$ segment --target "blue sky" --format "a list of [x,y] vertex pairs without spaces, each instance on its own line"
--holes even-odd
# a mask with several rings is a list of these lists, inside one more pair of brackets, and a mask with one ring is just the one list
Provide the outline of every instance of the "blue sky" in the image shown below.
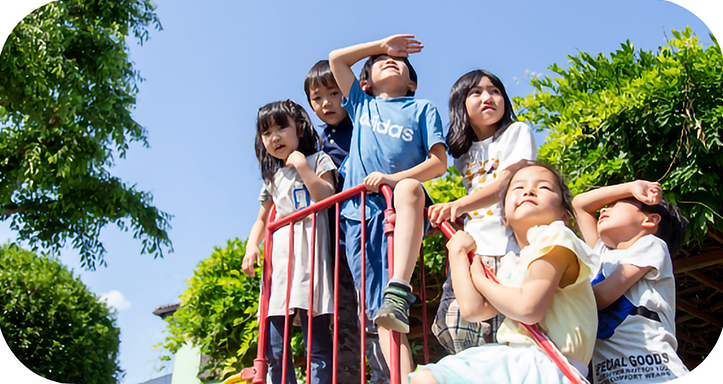
[[[566,67],[567,57],[581,51],[608,54],[629,38],[638,49],[655,50],[671,36],[670,29],[693,28],[705,46],[711,44],[710,29],[692,13],[670,2],[657,0],[555,1],[376,1],[359,2],[317,1],[220,1],[156,0],[163,31],[151,31],[150,40],[141,47],[131,40],[131,58],[146,81],[140,84],[134,118],[148,130],[149,149],[132,145],[125,160],[120,160],[110,172],[141,190],[153,193],[155,206],[174,215],[170,234],[176,251],[159,260],[140,254],[140,243],[110,226],[102,234],[108,267],[86,272],[80,267],[78,254],[71,249],[64,250],[60,258],[96,293],[109,295],[118,309],[118,324],[121,330],[120,366],[127,372],[123,383],[134,384],[171,372],[159,371],[161,350],[152,347],[163,340],[164,322],[151,313],[158,306],[177,302],[197,263],[210,255],[214,247],[223,247],[227,239],[246,238],[258,211],[257,195],[262,182],[252,147],[256,110],[267,102],[290,98],[307,107],[302,82],[310,66],[334,49],[399,33],[413,33],[425,46],[422,52],[410,57],[420,77],[416,97],[429,99],[439,107],[446,126],[449,89],[456,79],[471,69],[489,69],[504,81],[510,96],[522,96],[530,92],[529,77],[550,72],[545,69],[554,62]],[[0,222],[0,242],[15,236]],[[721,21],[720,6],[713,15]]]

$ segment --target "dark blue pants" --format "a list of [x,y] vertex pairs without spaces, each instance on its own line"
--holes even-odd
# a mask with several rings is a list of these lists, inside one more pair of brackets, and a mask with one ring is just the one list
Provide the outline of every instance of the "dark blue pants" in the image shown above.
[[[328,384],[332,382],[333,343],[330,333],[330,315],[320,315],[313,318],[312,331],[311,362],[311,384]],[[273,384],[281,384],[282,378],[282,370],[284,331],[285,316],[270,316],[267,349],[267,359],[270,373]],[[287,371],[286,384],[297,384],[293,367],[290,341],[292,333],[290,323],[287,359]],[[306,310],[297,310],[300,317],[304,344],[307,351],[308,319]]]

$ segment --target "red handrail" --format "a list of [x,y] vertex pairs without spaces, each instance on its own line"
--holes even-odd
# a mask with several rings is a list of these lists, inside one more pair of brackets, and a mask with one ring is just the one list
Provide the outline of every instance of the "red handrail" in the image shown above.
[[[253,368],[245,368],[243,374],[246,378],[253,375],[253,384],[260,384],[266,381],[267,366],[266,353],[266,341],[268,337],[268,306],[272,265],[273,233],[281,227],[289,225],[289,249],[290,255],[288,259],[284,343],[282,367],[282,382],[286,384],[289,330],[289,308],[292,266],[294,246],[294,224],[312,214],[312,226],[315,230],[310,243],[311,272],[307,338],[307,384],[310,382],[310,370],[313,310],[314,265],[316,229],[316,213],[335,205],[337,222],[335,257],[336,265],[334,273],[335,287],[335,309],[332,381],[336,384],[338,348],[338,310],[339,218],[340,202],[361,194],[361,222],[365,223],[365,199],[368,190],[362,183],[348,190],[338,193],[297,212],[275,221],[276,212],[275,205],[271,208],[267,218],[264,247],[264,257],[259,314],[259,337],[257,347],[257,354]],[[388,240],[389,275],[393,275],[393,232],[394,212],[392,208],[392,190],[388,185],[382,185],[380,191],[384,196],[388,208],[384,211],[385,217],[385,234]],[[401,384],[399,367],[399,333],[391,331],[390,384]],[[365,289],[360,289],[361,297],[360,303],[361,341],[361,383],[365,384],[365,338],[366,328]],[[366,261],[365,242],[366,237],[365,225],[361,225],[361,272],[362,286],[366,285],[365,265]]]
[[[537,324],[530,325],[524,323],[520,323],[528,332],[536,343],[555,363],[558,367],[573,384],[583,384],[579,376],[569,362],[546,335],[542,333]],[[448,238],[451,238],[456,232],[448,221],[444,221],[439,224],[439,227]],[[500,284],[494,273],[485,264],[481,264],[484,268],[486,276],[496,283]],[[473,251],[468,254],[471,263],[474,256]]]

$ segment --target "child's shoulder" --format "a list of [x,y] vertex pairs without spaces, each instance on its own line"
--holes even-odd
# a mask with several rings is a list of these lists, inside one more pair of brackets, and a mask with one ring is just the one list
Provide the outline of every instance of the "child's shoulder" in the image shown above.
[[550,249],[556,246],[561,246],[569,249],[575,253],[578,259],[592,270],[594,264],[591,258],[592,251],[589,246],[582,241],[577,235],[561,221],[556,221],[548,225],[537,226],[530,229],[527,234],[529,244],[521,253],[521,258],[529,264],[534,260],[548,253]]
[[515,121],[508,126],[500,136],[497,140],[503,140],[507,139],[514,140],[518,137],[525,135],[526,136],[533,136],[533,130],[531,126],[524,122],[519,121]]

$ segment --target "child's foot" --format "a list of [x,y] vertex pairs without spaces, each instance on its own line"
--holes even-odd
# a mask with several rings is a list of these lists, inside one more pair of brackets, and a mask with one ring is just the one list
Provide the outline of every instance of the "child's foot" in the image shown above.
[[415,299],[411,292],[411,288],[404,284],[391,282],[384,291],[382,304],[374,320],[377,325],[384,328],[402,333],[408,333],[410,329],[409,326],[409,306]]

